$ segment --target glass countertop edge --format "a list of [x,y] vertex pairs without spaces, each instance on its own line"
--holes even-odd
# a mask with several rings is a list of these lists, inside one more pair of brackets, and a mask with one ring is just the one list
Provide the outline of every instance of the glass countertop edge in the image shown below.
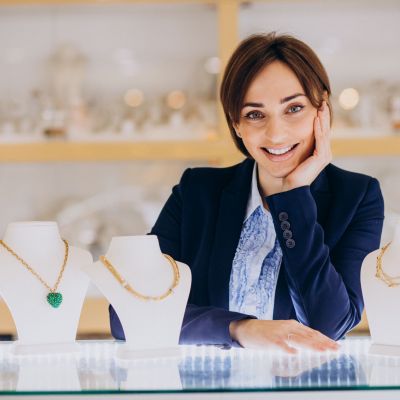
[[98,395],[109,394],[113,395],[137,394],[141,395],[150,394],[181,394],[204,393],[244,393],[251,392],[255,393],[260,392],[300,392],[351,391],[379,391],[383,390],[387,391],[394,390],[400,390],[400,386],[365,386],[348,386],[326,387],[314,387],[280,388],[243,388],[237,389],[233,388],[209,389],[194,389],[146,390],[99,390],[63,391],[0,391],[0,395],[19,395],[23,396],[52,395]]
[[[182,387],[178,387],[167,380],[159,382],[153,388],[151,382],[140,387],[124,387],[129,380],[124,374],[131,371],[124,371],[123,366],[108,365],[103,363],[110,359],[114,345],[125,343],[113,340],[89,340],[77,341],[78,344],[89,344],[86,349],[105,350],[99,353],[95,352],[94,364],[91,364],[90,352],[82,352],[82,366],[75,371],[83,371],[82,376],[77,375],[78,383],[87,386],[88,378],[84,372],[94,372],[93,387],[82,388],[67,384],[62,387],[47,387],[46,381],[41,388],[40,383],[35,387],[13,387],[9,385],[0,389],[0,395],[14,396],[19,395],[41,395],[45,396],[56,395],[118,395],[175,394],[179,395],[201,393],[269,393],[292,392],[395,391],[400,391],[400,357],[392,356],[383,356],[391,362],[382,363],[374,354],[370,360],[379,360],[378,364],[369,361],[368,347],[371,343],[370,338],[360,338],[352,337],[342,342],[348,345],[342,348],[343,352],[333,359],[327,358],[319,364],[303,364],[308,367],[295,375],[265,375],[266,379],[264,383],[264,372],[271,368],[271,363],[265,365],[268,369],[264,371],[264,358],[248,358],[244,352],[230,351],[215,349],[209,354],[209,346],[181,346],[189,348],[190,352],[185,354],[190,361],[185,369],[185,363],[179,365],[175,362],[176,372],[187,371],[188,375],[180,375]],[[324,381],[324,373],[332,369],[326,367],[332,361],[340,361],[338,369],[334,364],[332,379],[329,383]],[[314,378],[299,378],[304,380],[295,381],[304,372],[318,371]],[[106,378],[112,378],[110,388],[103,387],[102,374]],[[27,371],[23,361],[24,374],[31,368],[41,366],[34,363],[28,365]],[[194,361],[199,358],[200,366],[193,368]],[[211,359],[211,375],[207,376],[210,366],[206,361]],[[6,366],[0,373],[7,372],[7,359],[3,358]],[[66,367],[73,365],[72,372],[79,365],[65,363]],[[224,375],[226,365],[232,375]],[[170,361],[163,361],[164,366],[170,367]],[[238,386],[235,385],[235,377],[239,378]],[[7,347],[14,342],[3,342]],[[48,361],[45,360],[44,366],[48,368]],[[209,387],[204,380],[210,379]],[[337,377],[335,371],[343,372]],[[149,376],[154,376],[150,367]],[[274,383],[269,377],[278,379]],[[96,382],[102,382],[96,389]],[[385,378],[389,371],[389,379]],[[136,372],[133,377],[137,379]],[[291,370],[297,371],[297,367]],[[321,372],[317,370],[322,367]],[[348,349],[352,350],[349,354]]]

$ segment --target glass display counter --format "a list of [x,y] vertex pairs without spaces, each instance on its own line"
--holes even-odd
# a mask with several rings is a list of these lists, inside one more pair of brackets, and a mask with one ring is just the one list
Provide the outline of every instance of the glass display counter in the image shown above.
[[0,394],[13,396],[14,400],[20,396],[47,395],[51,398],[61,395],[77,398],[114,398],[117,394],[123,397],[154,399],[162,398],[209,399],[250,399],[289,398],[293,399],[334,398],[400,398],[400,357],[375,355],[369,354],[370,338],[350,338],[341,342],[341,347],[339,352],[317,353],[303,350],[296,355],[287,355],[277,351],[265,351],[242,349],[225,350],[210,346],[181,346],[179,356],[172,358],[128,361],[115,358],[116,349],[124,343],[109,341],[78,341],[79,353],[66,355],[31,356],[17,357],[11,353],[13,343],[3,342],[0,346]]

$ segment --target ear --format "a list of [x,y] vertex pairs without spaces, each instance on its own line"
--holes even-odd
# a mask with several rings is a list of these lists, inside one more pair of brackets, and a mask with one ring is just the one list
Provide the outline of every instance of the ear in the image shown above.
[[232,122],[232,125],[235,131],[236,134],[240,139],[241,137],[238,124]]

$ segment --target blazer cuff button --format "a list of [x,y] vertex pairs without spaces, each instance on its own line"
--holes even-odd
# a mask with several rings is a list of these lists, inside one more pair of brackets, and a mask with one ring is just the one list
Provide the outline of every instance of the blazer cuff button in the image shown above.
[[281,229],[283,230],[287,230],[289,229],[291,225],[290,225],[289,221],[285,220],[286,221],[282,221],[281,224]]
[[295,241],[293,239],[290,239],[286,240],[286,247],[290,248],[294,248],[295,246]]
[[284,230],[283,233],[283,238],[286,239],[291,239],[292,237],[292,231],[288,230]]
[[280,212],[278,216],[279,220],[282,221],[286,221],[288,218],[288,214],[285,212]]

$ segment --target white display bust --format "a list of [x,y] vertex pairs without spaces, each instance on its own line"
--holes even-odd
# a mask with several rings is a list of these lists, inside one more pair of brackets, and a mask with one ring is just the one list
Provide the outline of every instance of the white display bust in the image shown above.
[[[9,308],[16,326],[18,338],[14,348],[14,354],[51,353],[67,352],[75,350],[75,339],[82,306],[89,283],[89,279],[81,270],[81,266],[93,263],[91,253],[81,249],[69,246],[69,254],[63,275],[57,290],[64,297],[58,309],[53,307],[47,302],[48,289],[11,254],[4,247],[0,245],[0,293]],[[65,253],[65,246],[55,222],[20,222],[8,224],[3,240],[12,250],[32,267],[50,287],[54,286],[63,264]]]
[[[125,289],[104,265],[100,260],[92,265],[84,267],[83,269],[116,310],[124,330],[126,342],[126,346],[121,346],[118,352],[118,358],[143,358],[176,355],[180,332],[191,284],[191,275],[189,267],[183,263],[177,262],[181,279],[171,295],[160,301],[147,301],[140,299]],[[171,286],[174,276],[173,268],[170,263],[161,252],[157,237],[148,235],[144,236],[134,236],[114,237],[106,254],[107,258],[123,278],[138,292],[147,296],[157,296],[165,292]]]
[[[398,317],[399,313],[400,295],[400,286],[389,287],[386,283],[376,277],[377,257],[380,254],[381,248],[367,255],[363,262],[361,272],[361,282],[364,301],[372,340],[373,344],[370,351],[378,354],[400,354],[400,320]],[[382,268],[385,273],[393,277],[400,276],[400,219],[396,226],[393,240],[383,255],[382,260]],[[395,280],[400,282],[400,279]]]

